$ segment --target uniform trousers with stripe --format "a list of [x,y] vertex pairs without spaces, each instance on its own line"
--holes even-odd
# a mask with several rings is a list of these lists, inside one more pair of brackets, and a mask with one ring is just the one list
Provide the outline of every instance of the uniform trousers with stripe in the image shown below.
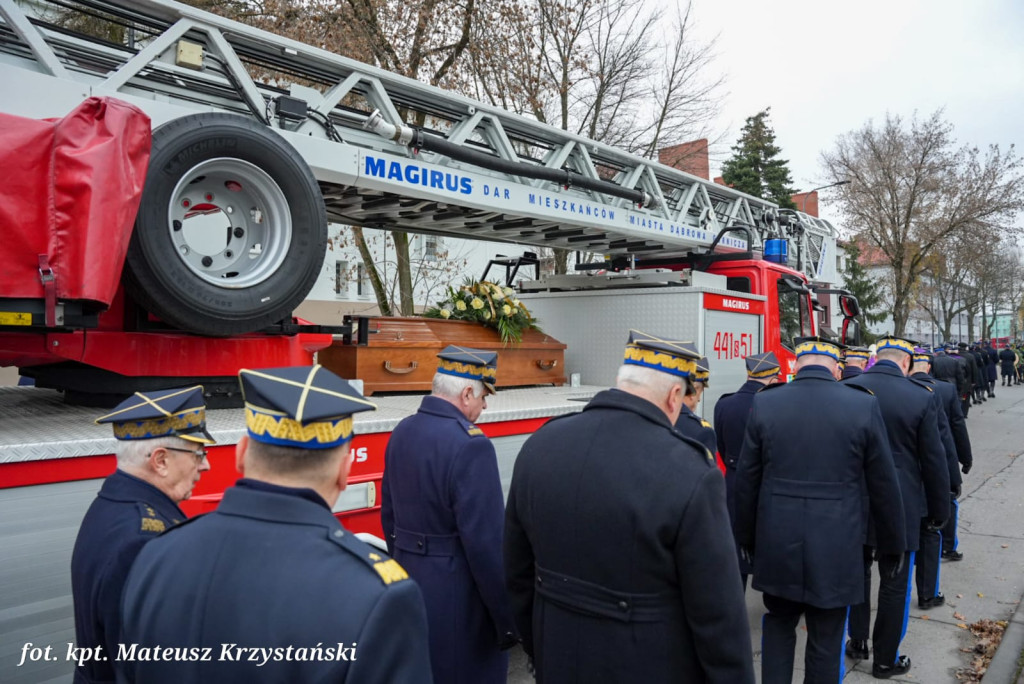
[[[899,657],[899,646],[906,632],[910,606],[912,571],[916,552],[906,552],[904,556],[903,567],[894,579],[880,574],[876,617],[872,639],[875,663],[883,665],[894,665]],[[867,547],[865,547],[865,601],[850,608],[849,634],[852,639],[866,640],[870,618],[870,608],[871,562]]]
[[848,607],[822,608],[764,593],[763,602],[768,611],[763,618],[762,657],[762,684],[791,684],[793,675],[796,641],[796,631],[801,615],[805,616],[807,631],[807,644],[805,654],[805,684],[835,684],[842,681],[845,667],[843,649]]

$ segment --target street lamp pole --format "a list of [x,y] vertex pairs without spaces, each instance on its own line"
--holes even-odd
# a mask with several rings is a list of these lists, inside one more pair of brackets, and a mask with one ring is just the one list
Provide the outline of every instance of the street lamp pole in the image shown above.
[[801,206],[801,212],[806,213],[806,202],[809,195],[818,191],[818,190],[831,188],[848,184],[852,181],[848,179],[842,180],[823,186],[817,187],[803,194]]

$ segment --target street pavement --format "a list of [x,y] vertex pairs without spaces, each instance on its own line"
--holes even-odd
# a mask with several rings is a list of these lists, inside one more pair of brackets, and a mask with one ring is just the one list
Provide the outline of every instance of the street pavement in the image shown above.
[[[956,671],[970,666],[971,654],[961,650],[972,648],[976,640],[965,627],[981,619],[1010,620],[1024,592],[1024,459],[1018,458],[1024,451],[1024,386],[997,387],[996,397],[970,409],[967,422],[974,454],[974,467],[965,478],[960,505],[959,550],[966,554],[961,562],[942,562],[940,581],[947,605],[929,610],[918,609],[916,591],[912,597],[908,629],[900,651],[912,659],[912,668],[907,674],[889,681],[934,684],[957,682]],[[760,682],[762,601],[760,593],[749,588],[746,595],[756,670]],[[871,676],[871,662],[846,659],[845,684],[865,684],[878,681]],[[526,684],[534,680],[526,671],[526,659],[520,648],[512,652],[508,683]],[[803,621],[799,627],[794,682],[803,682],[803,656],[806,637]],[[1013,684],[1012,680],[1000,681],[985,679],[985,684]],[[877,569],[873,581],[873,593],[877,593]]]

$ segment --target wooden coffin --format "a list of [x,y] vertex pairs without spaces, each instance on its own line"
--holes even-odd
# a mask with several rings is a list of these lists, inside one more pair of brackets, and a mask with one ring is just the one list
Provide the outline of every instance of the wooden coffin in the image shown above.
[[429,391],[438,364],[437,353],[450,345],[497,351],[499,355],[497,367],[497,384],[498,388],[534,385],[563,385],[566,380],[564,373],[564,352],[566,345],[541,332],[525,331],[521,345],[503,346],[498,332],[476,323],[417,317],[379,317],[362,320],[369,327],[368,344],[346,344],[339,338],[329,347],[318,352],[318,362],[345,379],[362,379],[366,396],[387,391]]

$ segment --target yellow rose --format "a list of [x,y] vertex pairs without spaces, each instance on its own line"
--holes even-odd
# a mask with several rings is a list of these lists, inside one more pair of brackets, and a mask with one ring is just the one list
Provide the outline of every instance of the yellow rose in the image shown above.
[[440,311],[440,315],[443,319],[447,319],[451,317],[451,313],[452,312],[447,309],[441,309]]
[[512,314],[512,307],[506,304],[502,308],[502,312],[507,316]]
[[491,316],[491,315],[490,311],[485,311],[484,310],[483,315],[484,320],[490,320]]
[[512,310],[512,315],[518,315],[520,311],[521,310],[517,307],[513,307]]
[[475,310],[479,310],[483,308],[484,304],[482,300],[478,297],[474,297],[470,302],[470,306]]
[[455,308],[460,311],[465,311],[467,308],[465,301],[459,300],[455,302]]

